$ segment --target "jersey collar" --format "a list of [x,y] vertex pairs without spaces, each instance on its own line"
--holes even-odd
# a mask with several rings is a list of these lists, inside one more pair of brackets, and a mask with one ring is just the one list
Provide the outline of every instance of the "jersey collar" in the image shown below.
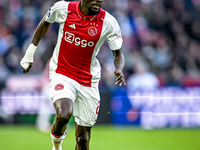
[[97,16],[95,15],[86,16],[82,14],[79,8],[79,6],[81,2],[80,0],[77,4],[76,8],[78,16],[82,19],[89,19],[91,21]]

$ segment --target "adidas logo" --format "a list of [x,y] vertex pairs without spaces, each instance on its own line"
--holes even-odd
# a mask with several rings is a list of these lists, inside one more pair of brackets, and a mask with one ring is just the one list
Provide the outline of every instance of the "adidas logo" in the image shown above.
[[72,24],[68,26],[71,28],[76,29],[75,24]]

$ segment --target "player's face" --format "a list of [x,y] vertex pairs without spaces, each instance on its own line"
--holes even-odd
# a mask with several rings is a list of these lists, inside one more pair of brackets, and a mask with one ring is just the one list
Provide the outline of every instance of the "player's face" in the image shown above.
[[98,14],[99,11],[101,7],[103,0],[84,0],[86,1],[86,5],[89,11],[89,13],[90,15],[94,15]]

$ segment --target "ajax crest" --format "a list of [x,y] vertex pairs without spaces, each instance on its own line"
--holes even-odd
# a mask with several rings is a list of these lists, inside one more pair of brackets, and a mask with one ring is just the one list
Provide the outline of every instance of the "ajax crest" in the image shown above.
[[56,91],[62,90],[64,87],[64,85],[60,83],[56,85],[55,88]]
[[90,27],[88,30],[88,34],[91,36],[93,36],[97,35],[98,31],[96,27]]

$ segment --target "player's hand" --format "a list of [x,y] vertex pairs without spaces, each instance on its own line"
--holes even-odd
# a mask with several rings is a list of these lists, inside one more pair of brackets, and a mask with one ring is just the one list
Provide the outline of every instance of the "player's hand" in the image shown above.
[[126,87],[126,85],[125,78],[123,72],[119,71],[115,71],[114,74],[117,76],[116,81],[115,85],[116,83],[116,85],[119,84],[119,86],[122,86],[123,83]]
[[[23,69],[23,73],[27,74],[30,70],[33,64],[34,63],[26,63],[22,65],[21,65]],[[28,69],[25,69],[26,68]]]
[[33,59],[30,55],[29,57],[29,53],[28,55],[27,52],[20,62],[20,64],[23,69],[23,73],[27,74],[31,68],[33,64]]
[[24,56],[20,62],[20,64],[23,69],[23,73],[27,74],[31,68],[33,64],[33,60],[35,49],[36,51],[37,46],[36,46],[32,43],[31,43],[28,48]]

